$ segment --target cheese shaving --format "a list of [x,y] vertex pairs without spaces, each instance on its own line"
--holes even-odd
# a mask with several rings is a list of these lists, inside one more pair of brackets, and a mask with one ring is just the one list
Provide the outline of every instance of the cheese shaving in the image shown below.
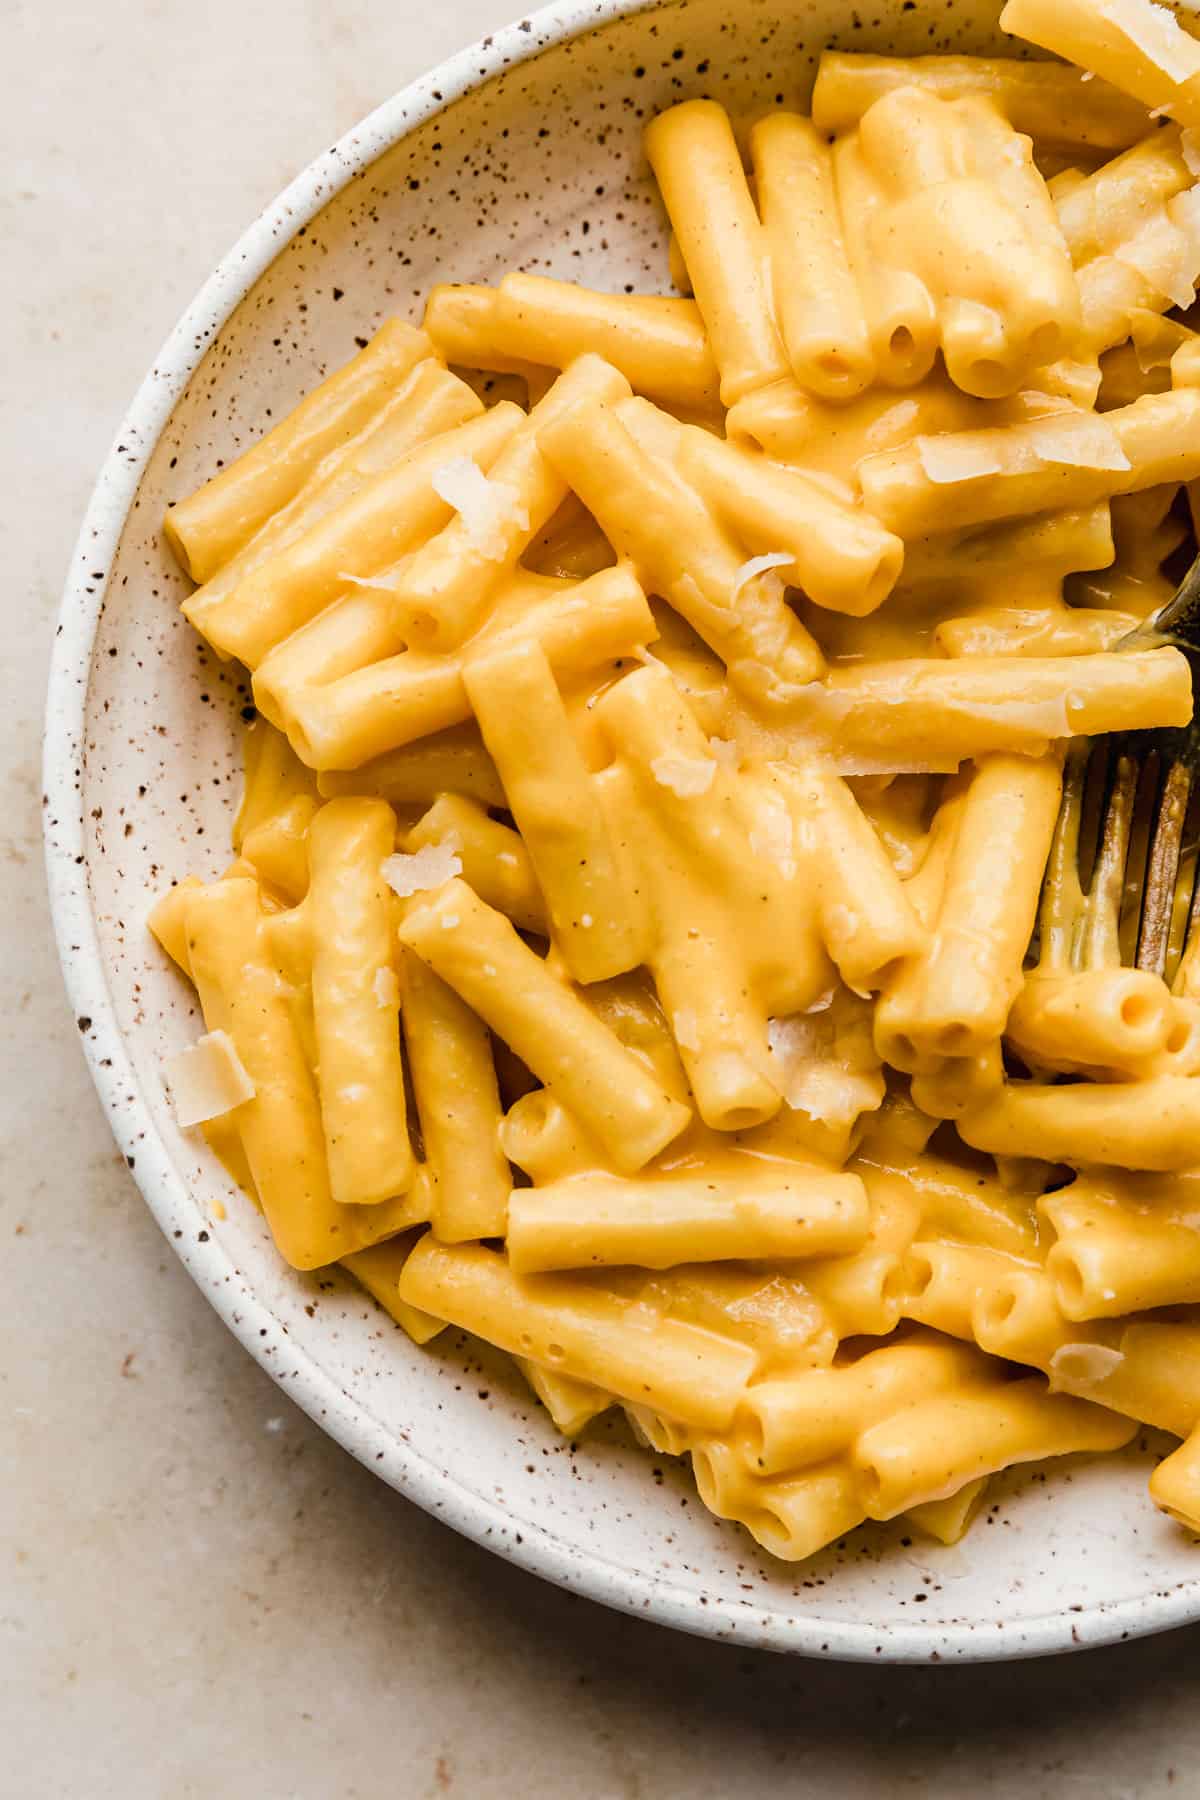
[[[1171,300],[1172,304],[1187,307],[1193,298],[1196,261],[1195,246],[1192,237],[1174,221],[1173,210],[1176,201],[1187,197],[1180,195],[1151,217],[1122,245],[1116,255],[1117,261],[1137,271],[1150,288]],[[1186,211],[1179,215],[1190,224]]]
[[232,1040],[226,1031],[218,1030],[200,1037],[197,1042],[172,1057],[165,1067],[177,1121],[182,1128],[192,1127],[224,1116],[255,1096],[255,1086],[240,1059]]
[[711,736],[708,740],[708,746],[716,762],[725,767],[735,771],[740,767],[741,753],[738,746],[734,741]]
[[1034,432],[1035,453],[1040,462],[1052,465],[1116,471],[1129,469],[1131,465],[1112,426],[1099,416],[1081,411],[1053,413],[1035,423]]
[[381,867],[382,878],[399,897],[406,898],[416,893],[437,888],[462,872],[461,858],[448,845],[439,843],[425,846],[413,853],[397,853],[385,859]]
[[1195,178],[1200,179],[1200,133],[1193,128],[1185,127],[1180,135],[1180,149],[1185,164],[1190,174]]
[[704,758],[689,757],[680,753],[669,752],[651,761],[650,768],[656,782],[682,798],[699,796],[707,792],[711,786],[716,772],[716,761]]
[[1153,0],[1100,0],[1097,9],[1101,18],[1113,26],[1144,59],[1174,83],[1185,83],[1193,72],[1194,63],[1186,53],[1193,44],[1170,11]]
[[456,510],[473,547],[488,560],[501,561],[509,551],[506,528],[514,526],[522,532],[529,527],[528,511],[521,506],[519,492],[510,485],[489,480],[469,456],[457,456],[438,466],[431,475],[431,485],[440,498]]
[[743,589],[760,574],[794,564],[794,558],[789,552],[767,552],[753,557],[741,565],[736,572],[732,592],[732,598],[736,599]]
[[1111,1376],[1125,1361],[1122,1351],[1105,1346],[1086,1342],[1062,1345],[1051,1357],[1048,1367],[1051,1391],[1061,1391],[1064,1386],[1085,1386],[1096,1385]]
[[822,1014],[769,1019],[766,1033],[773,1066],[769,1077],[790,1110],[802,1112],[815,1122],[833,1126],[853,1123],[863,1112],[877,1109],[884,1099],[885,1087],[881,1069],[852,1069],[834,1050],[835,1033],[834,1022]]
[[915,442],[921,465],[928,479],[938,485],[952,485],[1001,473],[1003,465],[997,457],[988,433],[963,432],[932,435],[918,435]]

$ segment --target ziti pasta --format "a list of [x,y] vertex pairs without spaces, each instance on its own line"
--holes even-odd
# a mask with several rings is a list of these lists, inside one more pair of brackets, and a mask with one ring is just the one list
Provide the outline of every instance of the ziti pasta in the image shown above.
[[[952,1541],[966,1529],[993,1474],[1016,1463],[1120,1448],[1146,1423],[1183,1440],[1150,1483],[1160,1508],[1200,1530],[1200,978],[1175,932],[1164,977],[1121,967],[1120,882],[1102,868],[1086,892],[1077,870],[1080,816],[1063,783],[1089,736],[1189,722],[1190,665],[1174,647],[1120,647],[1167,595],[1199,490],[1200,45],[1152,0],[1009,0],[1003,23],[1065,61],[825,55],[808,116],[779,107],[736,125],[712,99],[688,98],[650,122],[644,145],[672,230],[661,265],[680,293],[612,294],[530,274],[432,291],[421,328],[393,320],[238,459],[169,511],[165,534],[195,588],[183,610],[217,653],[246,665],[256,699],[230,868],[208,884],[186,874],[155,904],[150,927],[198,993],[206,1032],[166,1070],[181,1125],[204,1130],[294,1268],[345,1267],[419,1344],[453,1326],[508,1350],[562,1432],[621,1408],[640,1440],[691,1460],[702,1500],[781,1558],[804,1558],[869,1518]],[[480,370],[529,397],[485,406]]]

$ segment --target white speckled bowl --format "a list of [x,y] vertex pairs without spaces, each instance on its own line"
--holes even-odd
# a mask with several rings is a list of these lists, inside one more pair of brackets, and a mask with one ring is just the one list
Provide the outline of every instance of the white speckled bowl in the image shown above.
[[49,881],[65,975],[93,1075],[131,1169],[166,1236],[232,1331],[315,1420],[401,1492],[483,1544],[560,1584],[677,1627],[776,1650],[908,1661],[1030,1655],[1119,1639],[1200,1618],[1200,1552],[1148,1505],[1146,1443],[1117,1461],[998,1482],[987,1521],[954,1550],[910,1542],[899,1528],[865,1530],[798,1569],[770,1561],[739,1528],[709,1518],[680,1467],[638,1451],[620,1428],[602,1425],[578,1447],[563,1444],[506,1362],[457,1335],[423,1353],[341,1276],[299,1277],[280,1264],[259,1220],[195,1137],[179,1132],[163,1093],[162,1059],[196,1034],[196,1005],[145,932],[147,901],[174,876],[222,867],[237,780],[234,722],[247,696],[231,669],[215,663],[177,613],[185,585],[159,538],[165,500],[186,493],[295,400],[392,312],[416,318],[432,281],[490,279],[512,266],[586,279],[601,287],[664,285],[663,222],[638,152],[643,116],[680,97],[712,92],[740,111],[806,96],[816,55],[826,45],[908,52],[992,47],[996,5],[938,0],[882,0],[859,15],[838,0],[700,0],[644,9],[637,0],[564,0],[460,55],[386,104],[308,168],[245,235],[194,301],[137,395],[95,489],[64,598],[50,688],[45,771]]

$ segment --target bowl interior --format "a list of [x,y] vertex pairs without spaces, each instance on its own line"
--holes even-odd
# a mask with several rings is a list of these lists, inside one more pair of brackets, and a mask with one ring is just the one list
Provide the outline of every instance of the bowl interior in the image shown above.
[[[739,115],[804,101],[822,47],[900,52],[1013,50],[995,31],[996,6],[953,0],[883,0],[859,16],[841,0],[691,1],[626,16],[503,71],[410,133],[347,184],[288,244],[210,342],[199,327],[194,351],[205,353],[146,466],[113,566],[88,672],[83,789],[86,869],[104,976],[133,1073],[125,1137],[154,1149],[146,1192],[170,1237],[230,1324],[308,1409],[392,1482],[492,1546],[599,1597],[693,1629],[777,1647],[869,1657],[1020,1655],[1150,1628],[1200,1612],[1196,1551],[1145,1499],[1149,1443],[1096,1467],[1075,1460],[1044,1475],[999,1480],[986,1515],[962,1547],[940,1550],[891,1527],[860,1532],[798,1569],[772,1561],[738,1528],[709,1518],[680,1465],[638,1450],[622,1429],[604,1422],[577,1446],[563,1443],[505,1360],[458,1336],[422,1353],[337,1272],[302,1278],[281,1266],[256,1215],[194,1136],[179,1133],[163,1094],[162,1061],[197,1032],[196,1004],[144,930],[148,900],[173,878],[222,869],[239,781],[234,725],[249,696],[236,668],[216,662],[177,613],[186,586],[160,541],[162,512],[279,416],[392,313],[418,320],[427,288],[437,279],[490,280],[511,268],[549,272],[607,288],[667,289],[662,213],[639,155],[639,129],[650,112],[688,95],[714,94]],[[107,1055],[103,1032],[86,1034],[97,1063]]]

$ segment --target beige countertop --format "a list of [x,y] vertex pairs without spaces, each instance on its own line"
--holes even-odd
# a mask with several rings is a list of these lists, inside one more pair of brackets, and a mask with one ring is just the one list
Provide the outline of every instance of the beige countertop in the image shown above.
[[8,688],[0,719],[0,955],[3,959],[0,1108],[0,1795],[6,1800],[186,1800],[189,1796],[529,1800],[757,1800],[758,1796],[1098,1797],[1200,1795],[1200,1718],[1194,1701],[1200,1630],[1053,1662],[908,1670],[793,1662],[687,1639],[572,1598],[502,1564],[407,1505],[316,1431],[229,1336],[162,1241],[107,1133],[61,992],[43,901],[38,814],[40,712],[52,618],[78,519],[122,408],[175,318],[245,223],[301,165],[398,85],[509,16],[504,0],[356,7],[334,0],[9,0],[0,10],[4,156],[3,413]]

